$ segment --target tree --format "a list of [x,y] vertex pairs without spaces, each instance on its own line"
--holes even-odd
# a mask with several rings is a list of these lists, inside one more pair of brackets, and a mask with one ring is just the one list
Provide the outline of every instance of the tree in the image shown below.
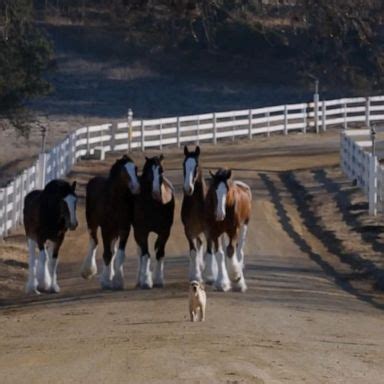
[[302,0],[303,10],[307,24],[307,30],[309,42],[308,46],[307,57],[312,64],[314,71],[319,73],[334,74],[344,81],[366,85],[367,80],[372,81],[373,85],[380,85],[384,71],[384,48],[381,40],[380,31],[384,14],[384,2],[380,0]]
[[3,119],[9,119],[16,123],[17,127],[23,130],[27,128],[20,117],[20,111],[24,107],[26,102],[34,97],[46,94],[50,89],[50,85],[43,77],[51,62],[52,48],[51,44],[45,36],[33,23],[33,8],[31,0],[0,0],[0,24],[2,33],[0,36],[0,117]]

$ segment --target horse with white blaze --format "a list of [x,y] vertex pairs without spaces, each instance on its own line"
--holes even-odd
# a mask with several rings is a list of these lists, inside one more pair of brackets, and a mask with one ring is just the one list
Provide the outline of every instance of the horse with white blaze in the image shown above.
[[[125,249],[133,219],[134,195],[140,194],[140,186],[137,174],[137,167],[130,157],[125,155],[114,163],[110,170],[108,177],[94,177],[88,183],[86,189],[86,218],[90,238],[88,252],[81,268],[81,276],[88,279],[97,274],[96,253],[98,242],[97,231],[100,226],[103,243],[103,257],[104,265],[100,280],[101,289],[124,289],[124,281],[123,264],[125,260]],[[114,249],[118,239],[118,248]]]
[[164,287],[164,264],[165,246],[168,239],[173,222],[175,205],[174,192],[172,184],[163,174],[163,155],[147,158],[140,178],[141,193],[135,198],[134,211],[134,219],[133,223],[135,240],[140,249],[137,286],[149,289],[153,287],[152,273],[150,267],[150,255],[148,247],[148,239],[150,232],[155,232],[158,236],[155,242],[156,257],[157,261],[154,285],[158,287]]
[[[57,279],[58,254],[67,230],[75,230],[78,224],[76,216],[76,207],[77,197],[75,192],[76,186],[76,181],[72,185],[65,181],[56,179],[51,181],[45,186],[44,190],[35,190],[31,192],[25,197],[23,214],[24,226],[28,244],[29,256],[29,270],[28,281],[26,287],[26,292],[30,294],[44,292],[51,292],[58,293],[60,290]],[[39,255],[38,260],[36,257],[36,245],[39,250]],[[46,248],[47,240],[52,243]]]
[[[228,291],[231,287],[231,282],[234,290],[244,292],[247,288],[243,273],[244,261],[244,248],[249,220],[250,221],[252,196],[250,187],[244,183],[239,181],[233,181],[231,178],[231,170],[221,168],[214,174],[211,173],[212,178],[212,182],[207,193],[205,204],[206,231],[209,242],[212,242],[215,250],[218,266],[218,276],[214,286],[219,290]],[[225,254],[223,249],[224,243],[224,233],[228,236],[229,242],[226,249],[227,253],[227,264],[225,261]]]
[[184,151],[183,173],[184,177],[183,188],[184,193],[181,210],[181,219],[184,226],[184,231],[189,244],[190,254],[189,271],[188,275],[190,281],[197,281],[201,282],[203,279],[203,273],[205,282],[211,284],[217,279],[217,265],[215,257],[211,252],[211,247],[207,245],[208,252],[204,263],[204,249],[205,213],[205,199],[207,191],[202,169],[199,162],[200,154],[200,147],[197,145],[194,151],[189,151],[186,145]]

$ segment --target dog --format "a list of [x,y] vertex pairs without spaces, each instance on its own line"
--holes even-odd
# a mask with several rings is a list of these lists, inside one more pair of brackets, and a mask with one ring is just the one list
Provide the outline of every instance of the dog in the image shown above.
[[197,321],[198,313],[200,321],[205,321],[206,305],[206,293],[203,284],[197,281],[191,281],[189,291],[189,304],[190,320],[193,322]]

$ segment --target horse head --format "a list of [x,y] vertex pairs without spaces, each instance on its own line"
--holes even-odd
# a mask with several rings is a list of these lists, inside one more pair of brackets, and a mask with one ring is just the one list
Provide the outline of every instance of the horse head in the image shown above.
[[232,173],[231,169],[226,169],[220,168],[214,175],[210,170],[210,174],[212,178],[212,188],[214,189],[216,198],[215,205],[216,203],[215,213],[216,221],[222,221],[225,219],[226,211],[226,206],[227,196],[230,186],[230,181]]
[[155,156],[151,158],[145,157],[146,161],[144,165],[142,174],[141,179],[145,190],[150,191],[152,198],[162,203],[161,188],[163,181],[163,167],[162,165],[164,157],[162,154],[159,156]]
[[51,218],[56,221],[63,217],[66,229],[74,230],[77,228],[78,224],[76,213],[77,196],[75,191],[76,189],[76,180],[71,184],[63,180],[56,179],[49,182],[45,187],[43,193],[43,204],[49,216],[56,215],[60,216]]
[[130,191],[134,196],[140,193],[140,184],[138,178],[137,171],[137,167],[132,159],[128,155],[123,155],[120,159],[116,160],[110,171],[110,177],[109,175],[110,180],[117,180],[121,182],[125,186],[127,186]]
[[183,164],[184,183],[183,184],[184,193],[189,196],[193,195],[196,180],[198,176],[199,168],[199,163],[200,149],[197,145],[194,151],[189,151],[187,146],[184,146],[184,156],[185,156]]

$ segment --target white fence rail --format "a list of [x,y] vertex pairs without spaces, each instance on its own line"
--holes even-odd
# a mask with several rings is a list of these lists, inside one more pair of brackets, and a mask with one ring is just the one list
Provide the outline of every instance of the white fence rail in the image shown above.
[[[292,131],[300,131],[304,133],[310,130],[317,132],[324,131],[329,127],[342,125],[345,129],[352,124],[369,126],[372,122],[384,121],[384,95],[365,98],[350,98],[317,102],[303,103],[277,106],[254,109],[147,120],[134,120],[130,117],[124,122],[79,128],[68,136],[48,152],[40,155],[35,164],[18,175],[4,188],[0,189],[0,237],[8,235],[9,230],[22,223],[23,200],[26,194],[35,188],[41,188],[52,179],[65,176],[80,157],[90,153],[96,148],[101,148],[105,151],[130,151],[136,149],[144,151],[149,148],[162,148],[167,145],[180,145],[190,143],[210,142],[214,144],[221,140],[234,140],[238,138],[252,138],[258,135],[269,135],[278,132],[286,134]],[[363,154],[358,167],[366,166],[363,160]],[[366,183],[365,176],[360,175],[362,182]],[[350,172],[357,172],[354,166]],[[346,169],[349,163],[345,163]]]

